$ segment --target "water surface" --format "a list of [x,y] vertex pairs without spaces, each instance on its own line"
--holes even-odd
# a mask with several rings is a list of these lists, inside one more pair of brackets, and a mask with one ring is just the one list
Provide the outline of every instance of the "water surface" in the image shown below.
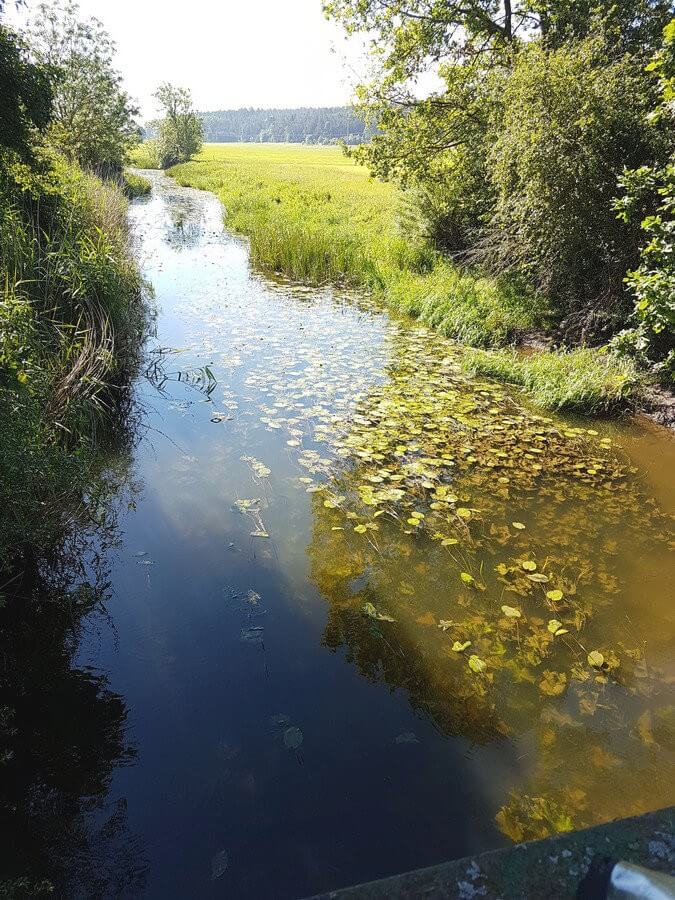
[[[158,173],[148,173],[155,185],[151,198],[133,203],[131,215],[143,268],[157,295],[157,333],[149,348],[150,376],[137,384],[142,434],[125,477],[116,548],[106,550],[110,588],[106,608],[88,618],[65,679],[79,678],[113,714],[118,743],[107,755],[111,772],[94,791],[89,779],[72,793],[106,797],[98,812],[78,820],[81,862],[101,867],[95,888],[71,873],[63,896],[293,898],[673,803],[673,570],[669,547],[675,449],[669,435],[659,429],[556,419],[537,412],[499,386],[463,377],[454,345],[425,330],[404,326],[363,300],[335,290],[303,288],[264,278],[250,270],[245,242],[224,232],[215,197],[178,186]],[[70,680],[62,701],[74,728],[86,727],[87,708],[74,713]],[[93,733],[91,751],[111,733],[108,719]]]

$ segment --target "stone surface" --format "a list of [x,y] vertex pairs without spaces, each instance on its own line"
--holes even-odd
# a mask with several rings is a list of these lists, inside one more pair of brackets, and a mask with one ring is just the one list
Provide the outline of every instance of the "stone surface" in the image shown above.
[[423,898],[427,900],[479,900],[564,900],[574,898],[579,881],[583,878],[596,855],[625,860],[675,875],[675,806],[663,810],[586,829],[470,857],[319,895],[311,900],[395,900],[399,898]]

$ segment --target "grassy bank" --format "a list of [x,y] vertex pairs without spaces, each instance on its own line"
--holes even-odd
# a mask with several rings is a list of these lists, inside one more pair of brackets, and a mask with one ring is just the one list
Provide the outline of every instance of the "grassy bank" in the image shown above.
[[548,409],[584,412],[609,413],[639,401],[644,389],[644,378],[637,370],[633,361],[625,357],[619,358],[600,349],[582,348],[566,352],[537,352],[525,355],[513,350],[488,351],[467,348],[462,360],[465,370],[474,374],[483,375],[523,387],[538,404]]
[[122,190],[126,197],[130,199],[150,195],[152,188],[152,183],[147,179],[132,172],[124,171],[122,178]]
[[[373,180],[367,170],[346,159],[339,148],[286,145],[208,144],[195,160],[173,168],[169,173],[181,184],[213,191],[225,205],[227,227],[249,237],[253,265],[309,283],[340,282],[374,291],[394,310],[418,319],[442,333],[475,348],[499,348],[517,341],[520,335],[550,326],[550,314],[540,299],[528,295],[506,280],[483,277],[457,268],[404,228],[405,210],[400,192],[392,185]],[[571,408],[592,413],[623,406],[639,394],[639,381],[631,365],[603,352],[587,350],[578,353],[543,357],[539,363],[531,356],[518,365],[516,356],[486,355],[480,359],[485,373],[521,385],[547,408]],[[133,162],[140,165],[148,153],[142,146]]]
[[0,571],[11,571],[22,556],[47,552],[61,538],[64,522],[80,505],[106,424],[124,406],[125,386],[135,369],[146,319],[141,276],[128,251],[127,202],[118,188],[57,159],[41,176],[19,170],[4,177],[0,197],[0,420],[0,501],[3,511],[0,527]]

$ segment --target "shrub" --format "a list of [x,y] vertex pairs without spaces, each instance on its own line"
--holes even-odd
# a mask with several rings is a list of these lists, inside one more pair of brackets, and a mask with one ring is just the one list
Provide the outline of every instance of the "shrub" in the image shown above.
[[638,263],[639,229],[630,223],[618,221],[610,212],[618,178],[625,166],[636,166],[664,151],[659,129],[646,125],[646,115],[652,101],[652,88],[639,60],[631,56],[609,57],[602,38],[594,37],[550,52],[534,43],[517,54],[512,72],[495,80],[504,107],[491,154],[491,175],[496,191],[496,203],[488,234],[483,243],[484,256],[498,269],[516,266],[527,274],[535,288],[551,301],[563,322],[562,331],[571,339],[608,335],[624,323],[630,306],[624,284],[626,270]]
[[122,175],[122,182],[121,186],[126,197],[130,199],[150,195],[152,188],[152,183],[147,179],[139,175],[126,171]]
[[[675,154],[664,167],[648,166],[625,172],[620,181],[625,193],[615,204],[620,219],[627,222],[639,221],[646,244],[642,247],[639,266],[628,273],[626,282],[635,296],[634,326],[618,335],[614,342],[617,347],[635,355],[644,365],[649,366],[665,381],[675,382]],[[647,68],[658,76],[663,100],[650,116],[653,121],[664,121],[667,127],[672,127],[675,116],[675,19],[664,30],[664,45]]]

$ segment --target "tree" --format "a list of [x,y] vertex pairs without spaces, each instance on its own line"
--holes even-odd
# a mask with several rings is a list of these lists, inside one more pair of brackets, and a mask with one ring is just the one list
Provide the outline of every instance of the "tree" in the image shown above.
[[[380,175],[416,178],[422,156],[426,161],[466,143],[472,133],[471,120],[478,113],[475,103],[467,110],[467,91],[480,96],[486,72],[495,68],[512,68],[517,51],[528,41],[538,38],[547,51],[601,31],[617,56],[627,51],[647,58],[659,44],[661,30],[671,16],[672,0],[501,0],[324,0],[324,14],[341,22],[349,33],[370,33],[375,77],[358,88],[357,98],[370,124],[381,132],[358,155]],[[432,72],[437,75],[443,87],[421,101],[415,89],[419,77]]]
[[51,116],[52,94],[48,76],[45,70],[29,61],[27,48],[12,31],[0,24],[0,154],[7,151],[15,153],[25,161],[31,157],[32,130],[42,130],[48,125]]
[[178,163],[186,161],[200,151],[202,145],[203,131],[202,121],[193,108],[190,92],[186,89],[176,87],[165,81],[158,88],[154,95],[164,109],[165,116],[157,125],[157,149],[158,161],[161,168],[167,168]]
[[504,106],[488,148],[486,169],[495,200],[480,243],[493,270],[514,267],[525,273],[539,294],[545,296],[561,314],[561,332],[577,339],[612,335],[625,321],[631,305],[623,284],[626,271],[637,263],[640,236],[637,225],[619,221],[611,212],[621,171],[664,154],[661,130],[645,122],[653,97],[651,85],[636,57],[626,54],[614,59],[602,37],[591,37],[548,52],[538,40],[519,51],[512,72],[494,78],[494,93]]
[[102,174],[114,174],[122,169],[129,149],[139,139],[139,130],[134,118],[138,112],[121,86],[121,77],[113,65],[115,45],[98,19],[80,20],[78,4],[71,0],[55,0],[39,4],[28,28],[28,38],[36,61],[50,72],[53,92],[53,121],[49,131],[49,139],[71,159]]
[[[646,125],[646,113],[653,101],[653,90],[642,69],[658,45],[658,34],[672,12],[670,0],[324,0],[324,10],[351,31],[371,34],[374,77],[358,89],[358,101],[375,133],[370,143],[350,152],[377,175],[412,189],[428,235],[438,248],[462,260],[479,261],[494,272],[514,271],[549,302],[565,340],[598,339],[620,326],[629,309],[623,279],[627,269],[637,263],[638,230],[633,223],[617,222],[611,208],[621,170],[664,158],[667,144],[663,128]],[[438,87],[420,98],[419,77],[433,73]]]

